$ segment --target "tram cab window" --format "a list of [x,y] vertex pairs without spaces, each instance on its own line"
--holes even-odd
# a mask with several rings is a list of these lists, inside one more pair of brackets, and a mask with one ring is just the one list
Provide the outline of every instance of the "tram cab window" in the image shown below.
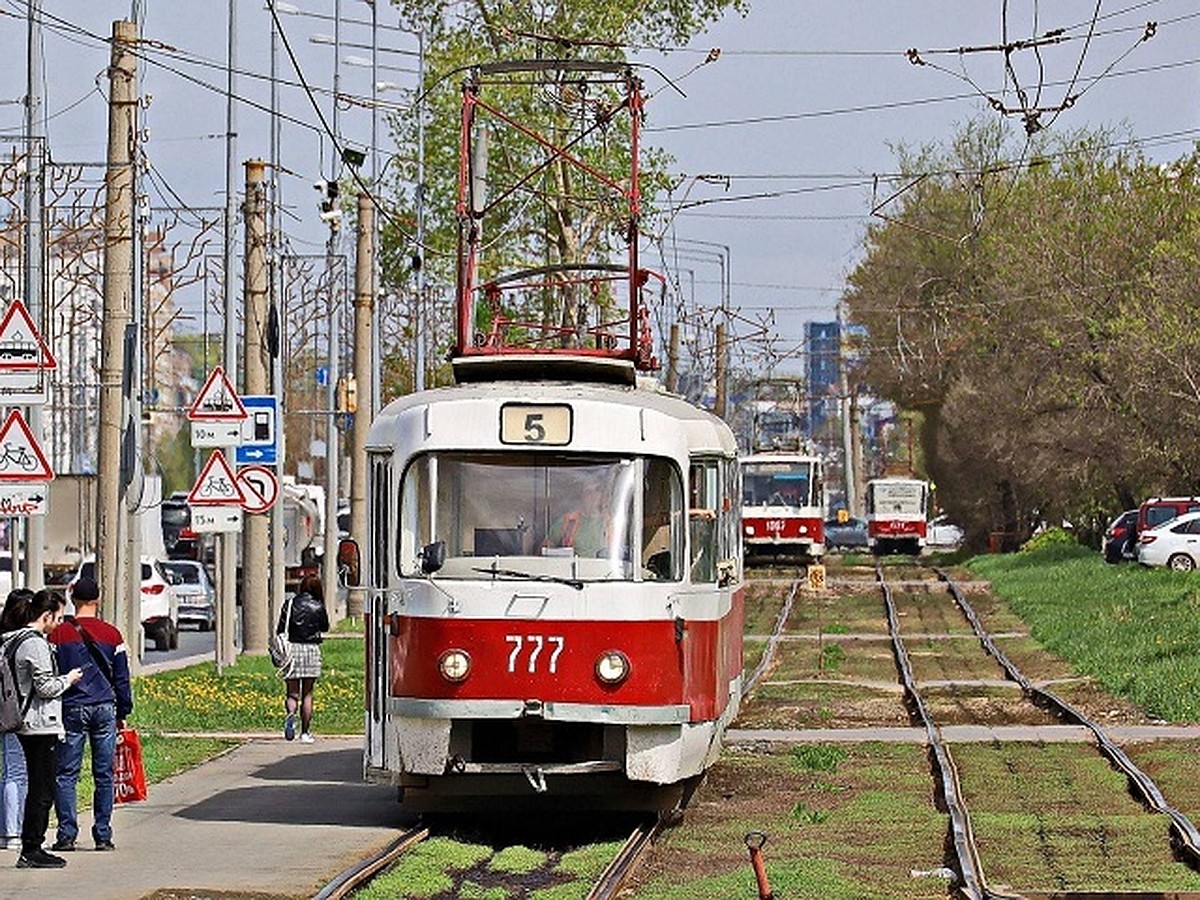
[[401,487],[400,568],[406,576],[420,573],[419,548],[436,541],[445,543],[445,563],[434,577],[482,580],[494,578],[566,578],[577,580],[679,579],[682,541],[682,489],[668,461],[631,457],[607,457],[523,452],[426,454],[409,464]]
[[718,527],[718,513],[721,495],[718,462],[714,460],[704,460],[691,463],[689,483],[689,535],[691,551],[691,581],[699,583],[708,583],[717,581]]

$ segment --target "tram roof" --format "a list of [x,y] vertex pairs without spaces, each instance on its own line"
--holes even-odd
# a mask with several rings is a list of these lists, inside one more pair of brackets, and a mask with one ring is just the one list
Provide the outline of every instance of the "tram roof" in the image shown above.
[[584,403],[645,410],[679,422],[687,434],[686,443],[693,449],[705,449],[730,454],[736,453],[736,439],[724,421],[707,411],[695,406],[680,396],[668,392],[652,379],[642,377],[633,384],[582,382],[563,380],[500,380],[467,382],[397,397],[381,410],[373,424],[367,444],[374,446],[390,442],[385,435],[391,434],[396,421],[411,411],[422,407],[464,405],[481,402],[508,403]]

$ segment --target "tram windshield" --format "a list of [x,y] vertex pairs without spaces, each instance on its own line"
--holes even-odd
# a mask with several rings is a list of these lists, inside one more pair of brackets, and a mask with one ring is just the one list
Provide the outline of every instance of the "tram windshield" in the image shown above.
[[814,463],[810,461],[743,463],[743,506],[779,506],[800,507],[817,505],[813,499],[821,489],[819,484],[814,485],[813,473]]
[[896,481],[874,481],[869,483],[867,506],[868,514],[884,515],[891,514],[923,516],[925,512],[926,498],[926,487],[924,482],[913,480],[898,480]]
[[438,540],[446,543],[446,563],[432,576],[473,579],[521,579],[577,582],[603,580],[678,580],[683,576],[684,518],[682,483],[674,465],[665,459],[633,457],[597,457],[520,453],[438,453],[422,455],[409,465],[403,480],[399,551],[401,573],[411,575],[420,573],[419,549]]

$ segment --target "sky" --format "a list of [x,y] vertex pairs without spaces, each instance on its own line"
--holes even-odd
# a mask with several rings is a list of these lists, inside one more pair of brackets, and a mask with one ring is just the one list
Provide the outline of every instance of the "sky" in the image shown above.
[[[1200,135],[1200,16],[1194,0],[1053,0],[843,0],[839,3],[751,0],[749,15],[729,14],[681,52],[640,51],[635,58],[658,68],[688,95],[684,98],[648,69],[646,142],[670,152],[679,183],[673,202],[694,205],[675,214],[664,238],[680,289],[709,308],[719,304],[721,265],[728,265],[735,333],[745,338],[759,322],[775,332],[780,372],[799,368],[786,352],[800,343],[805,321],[830,321],[848,274],[861,259],[863,231],[871,220],[871,177],[897,170],[896,148],[948,142],[967,119],[1000,116],[986,105],[984,93],[1014,108],[1019,102],[1000,52],[946,52],[1025,39],[1063,29],[1060,41],[1009,55],[1017,81],[1031,96],[1041,78],[1043,106],[1057,106],[1074,83],[1075,104],[1053,117],[1053,131],[1118,125],[1144,141],[1150,158],[1166,162],[1187,153]],[[196,208],[222,206],[225,174],[224,62],[227,42],[226,3],[144,0],[146,38],[174,50],[145,68],[143,90],[154,97],[145,113],[146,149],[159,182],[152,204],[172,202],[169,192]],[[103,161],[106,142],[106,38],[114,19],[130,16],[131,2],[43,0],[46,105],[52,155],[59,161]],[[334,47],[311,38],[333,34],[333,13],[342,11],[342,64],[337,67],[341,92],[371,97],[370,70],[350,61],[369,58],[371,5],[361,0],[293,0],[302,12],[281,17],[307,83],[328,92],[334,80]],[[283,87],[283,197],[291,212],[289,230],[297,252],[321,253],[325,235],[312,183],[330,170],[328,145],[321,142],[317,115],[301,89]],[[25,2],[0,0],[0,136],[20,134],[25,80]],[[240,77],[238,93],[251,102],[239,107],[237,160],[268,156],[269,96],[264,78]],[[262,0],[238,2],[238,67],[263,76],[269,74],[269,15]],[[413,84],[415,37],[383,27],[378,44],[400,53],[381,53],[379,81]],[[339,112],[339,129],[350,145],[369,145],[372,117],[363,106]],[[287,83],[298,79],[282,51],[278,70]],[[395,11],[380,4],[380,25],[396,24]],[[913,65],[905,53],[912,47],[928,65]],[[713,47],[721,50],[717,60],[699,66]],[[386,88],[379,98],[400,97]]]

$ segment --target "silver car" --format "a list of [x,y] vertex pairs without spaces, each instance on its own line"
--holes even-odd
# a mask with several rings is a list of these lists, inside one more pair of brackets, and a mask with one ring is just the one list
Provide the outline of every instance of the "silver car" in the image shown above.
[[180,625],[195,624],[200,631],[210,631],[215,627],[216,611],[215,586],[205,566],[198,561],[184,560],[168,560],[161,563],[173,583],[178,600],[178,620]]

